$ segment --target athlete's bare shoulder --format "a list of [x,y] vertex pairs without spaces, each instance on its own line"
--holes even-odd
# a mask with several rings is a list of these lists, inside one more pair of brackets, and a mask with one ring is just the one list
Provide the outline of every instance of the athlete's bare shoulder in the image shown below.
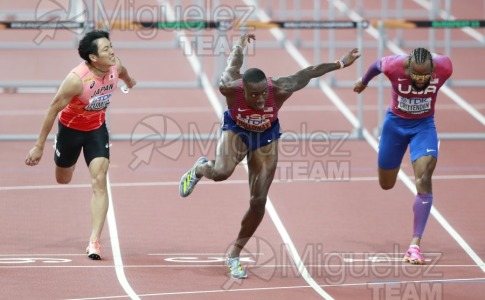
[[291,76],[285,76],[281,77],[271,77],[270,79],[272,83],[273,87],[273,92],[275,101],[276,101],[279,107],[292,95],[294,91],[294,87],[295,83]]
[[219,90],[223,96],[227,97],[231,97],[235,96],[238,89],[241,84],[241,79],[242,77],[239,73],[239,76],[232,76],[234,77],[224,76],[228,73],[224,73],[221,77],[221,79],[219,83]]
[[66,97],[71,97],[78,96],[82,95],[83,88],[83,84],[82,80],[80,76],[74,72],[70,72],[66,77],[62,83],[59,89],[59,93],[65,94]]

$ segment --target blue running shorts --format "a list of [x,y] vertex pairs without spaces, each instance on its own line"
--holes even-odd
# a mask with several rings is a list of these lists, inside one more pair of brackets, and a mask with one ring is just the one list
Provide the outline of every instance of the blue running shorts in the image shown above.
[[417,119],[405,119],[394,114],[388,110],[384,119],[382,132],[379,143],[378,158],[378,167],[387,170],[394,169],[400,166],[408,145],[410,148],[410,154],[412,163],[422,156],[431,155],[437,159],[439,151],[438,147],[439,143],[433,115],[425,118]]
[[280,128],[279,119],[273,122],[271,127],[263,132],[256,132],[247,130],[238,126],[234,120],[230,117],[229,111],[225,111],[223,120],[222,129],[223,131],[230,130],[236,133],[248,147],[248,151],[252,151],[265,146],[279,139],[281,135]]

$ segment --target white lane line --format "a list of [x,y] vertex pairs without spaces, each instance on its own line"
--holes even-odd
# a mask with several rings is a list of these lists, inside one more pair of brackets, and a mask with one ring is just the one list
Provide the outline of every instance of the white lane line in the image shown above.
[[[376,285],[389,285],[387,284],[404,285],[414,283],[414,284],[431,283],[484,283],[485,278],[456,278],[432,280],[387,281],[366,282],[335,284],[320,285],[323,287],[365,287],[369,288]],[[166,296],[180,295],[203,294],[225,293],[236,292],[243,292],[266,291],[297,289],[306,289],[311,288],[308,286],[285,286],[281,287],[275,287],[253,288],[243,289],[221,290],[206,290],[163,293],[142,294],[141,297]],[[122,299],[127,297],[125,296],[113,295],[113,296],[86,298],[82,298],[68,299],[71,300],[90,300],[113,299]]]
[[127,279],[124,272],[124,268],[121,253],[118,234],[117,226],[112,198],[111,187],[109,177],[107,174],[107,191],[108,189],[109,207],[107,217],[109,232],[110,240],[112,248],[112,252],[114,263],[115,270],[117,278],[120,284],[124,290],[131,299],[140,299],[132,288]]
[[[274,179],[273,184],[288,183],[309,183],[332,182],[355,182],[376,181],[379,179],[375,176],[364,176],[362,177],[350,177],[349,180],[343,180],[328,178],[330,179],[320,179],[316,180],[312,178],[298,178],[286,180]],[[46,185],[24,186],[8,186],[0,187],[0,191],[27,190],[58,189],[92,188],[90,184],[72,184],[70,185]],[[176,181],[156,182],[129,182],[111,183],[111,187],[143,187],[152,186],[156,187],[171,186],[178,186],[180,182]],[[477,174],[475,175],[439,175],[433,176],[433,180],[472,180],[485,179],[485,174]],[[222,182],[202,181],[197,184],[201,185],[223,184],[230,185],[235,185],[242,184],[247,185],[247,179],[242,180],[227,180]],[[415,177],[410,176],[410,180]]]
[[[357,268],[360,270],[365,270],[365,268],[376,268],[383,269],[387,268],[392,269],[401,268],[401,270],[408,269],[415,271],[423,266],[418,266],[394,260],[382,261],[369,264],[369,260],[358,259],[352,260],[345,260],[346,264],[327,264],[323,265],[319,264],[309,264],[306,266],[313,268],[325,268],[328,270],[334,270],[340,268],[348,269]],[[169,269],[173,268],[175,269],[179,268],[183,269],[198,268],[228,268],[219,261],[217,264],[183,264],[179,263],[175,264],[164,264],[130,265],[124,265],[124,269],[151,268],[153,269],[158,268]],[[95,269],[108,269],[115,268],[115,266],[109,265],[26,265],[8,265],[0,265],[0,269],[34,269],[45,268],[82,269],[86,268]],[[444,264],[440,265],[434,264],[432,265],[424,265],[423,269],[427,271],[438,268],[468,268],[472,269],[476,268],[476,264],[458,264],[454,265]],[[281,268],[285,268],[293,270],[295,264],[270,264],[266,265],[259,265],[256,267],[270,269]]]

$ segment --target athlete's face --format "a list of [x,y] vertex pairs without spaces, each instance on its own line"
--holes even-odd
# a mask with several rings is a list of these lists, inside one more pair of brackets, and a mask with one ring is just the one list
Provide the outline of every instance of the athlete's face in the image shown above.
[[100,65],[111,66],[115,65],[116,61],[115,57],[114,50],[111,43],[108,39],[104,38],[100,38],[95,41],[97,41],[98,51],[98,55],[96,58],[96,63]]
[[267,83],[265,79],[258,83],[244,83],[243,88],[243,92],[248,106],[254,109],[259,110],[263,110],[263,109],[268,98],[268,88]]
[[433,70],[432,69],[432,65],[430,60],[428,60],[423,64],[416,64],[414,60],[410,59],[408,66],[407,72],[411,80],[412,85],[414,89],[418,91],[422,91],[426,89],[429,85],[431,80]]

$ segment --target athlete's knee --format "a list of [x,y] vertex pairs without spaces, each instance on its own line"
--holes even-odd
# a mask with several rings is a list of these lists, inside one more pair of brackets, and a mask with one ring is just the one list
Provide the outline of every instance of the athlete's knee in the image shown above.
[[233,169],[221,168],[212,168],[211,173],[211,177],[214,181],[218,182],[226,180],[231,176],[234,170]]
[[56,179],[57,183],[62,184],[67,184],[71,182],[72,177],[60,176],[56,176]]
[[230,177],[231,173],[214,173],[213,180],[217,182],[224,181],[228,179]]
[[421,189],[428,190],[430,190],[432,185],[432,178],[431,174],[429,174],[423,173],[420,177],[416,177],[415,182],[417,187]]
[[419,166],[416,163],[415,168],[415,182],[416,186],[419,191],[430,192],[431,192],[432,181],[432,177],[434,169],[436,164],[436,160],[432,159],[428,159],[430,160],[425,161],[426,163]]
[[388,190],[392,189],[395,185],[395,181],[391,181],[383,179],[380,179],[379,181],[380,187],[384,190]]
[[100,174],[96,174],[91,178],[92,184],[93,185],[104,185],[106,182],[106,174],[102,173],[98,173]]
[[107,176],[106,178],[106,173],[102,172],[100,172],[91,176],[91,184],[94,190],[97,191],[102,191],[106,190],[106,182]]
[[266,197],[260,196],[252,196],[250,202],[250,209],[254,212],[262,216],[265,212],[266,201]]
[[67,184],[71,182],[74,169],[74,167],[68,168],[63,168],[57,167],[55,172],[56,182],[60,184]]
[[399,168],[393,169],[391,170],[383,169],[379,167],[378,170],[378,174],[380,187],[384,190],[388,190],[393,188],[395,185],[397,179],[398,171],[399,173]]

